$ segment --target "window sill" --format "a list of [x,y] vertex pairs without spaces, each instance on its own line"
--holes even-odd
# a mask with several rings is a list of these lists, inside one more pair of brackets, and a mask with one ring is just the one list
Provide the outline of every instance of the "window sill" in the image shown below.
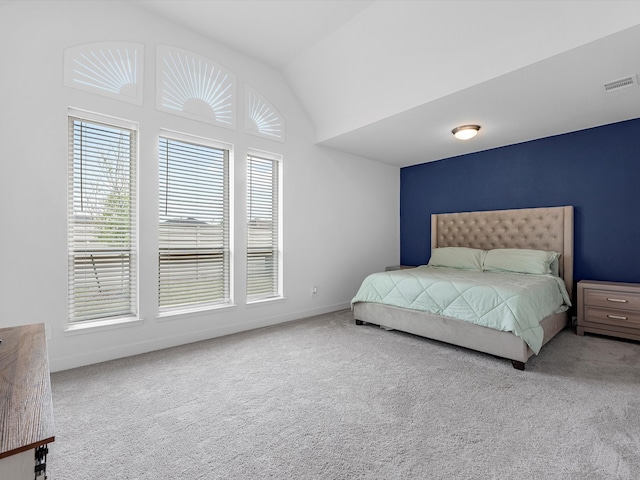
[[69,325],[64,331],[64,335],[72,335],[88,333],[93,333],[99,331],[132,326],[141,325],[144,320],[137,317],[127,317],[118,319],[91,321]]
[[219,305],[196,308],[192,308],[178,309],[159,313],[156,317],[156,321],[168,321],[180,318],[187,318],[201,315],[210,312],[216,312],[235,309],[237,306],[231,302]]
[[257,307],[265,305],[270,304],[284,303],[286,301],[286,297],[282,296],[277,296],[279,297],[273,297],[265,299],[258,300],[252,301],[248,301],[247,300],[246,305],[248,308]]

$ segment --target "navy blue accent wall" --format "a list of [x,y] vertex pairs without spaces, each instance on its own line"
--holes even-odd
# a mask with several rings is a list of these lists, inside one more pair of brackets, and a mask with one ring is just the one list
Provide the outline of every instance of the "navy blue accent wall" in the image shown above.
[[426,264],[430,256],[431,229],[430,215],[436,213],[574,205],[574,277],[576,281],[583,279],[632,282],[640,282],[640,118],[619,123],[413,166],[401,169],[401,263],[408,265]]

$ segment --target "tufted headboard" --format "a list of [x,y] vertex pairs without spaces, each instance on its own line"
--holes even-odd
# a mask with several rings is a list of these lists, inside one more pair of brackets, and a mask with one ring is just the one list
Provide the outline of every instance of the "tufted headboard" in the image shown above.
[[573,206],[469,212],[432,215],[432,248],[461,246],[488,250],[496,248],[522,248],[555,251],[561,253],[559,273],[564,281],[571,298],[573,289]]

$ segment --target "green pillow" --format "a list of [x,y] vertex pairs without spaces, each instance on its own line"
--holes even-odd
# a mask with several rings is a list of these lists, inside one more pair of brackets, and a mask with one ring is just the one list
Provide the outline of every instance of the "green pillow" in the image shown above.
[[484,261],[483,270],[491,272],[511,272],[533,274],[550,274],[555,273],[552,268],[552,264],[561,256],[558,252],[540,250],[524,249],[492,249],[487,252]]
[[483,260],[486,253],[485,250],[463,247],[444,247],[433,249],[428,265],[433,266],[457,268],[461,269],[482,271]]

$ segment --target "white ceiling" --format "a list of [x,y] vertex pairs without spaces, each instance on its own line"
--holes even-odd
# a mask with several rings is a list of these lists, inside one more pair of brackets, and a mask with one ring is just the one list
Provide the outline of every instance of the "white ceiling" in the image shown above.
[[369,5],[373,0],[129,0],[129,1],[202,35],[275,68],[280,69],[342,25]]
[[[640,1],[504,1],[472,0],[462,1],[390,0],[352,1],[308,0],[128,0],[137,5],[258,60],[282,72],[314,123],[319,144],[398,166],[405,166],[640,117],[640,87],[636,86],[612,93],[605,93],[603,83],[640,73]],[[464,143],[454,139],[450,129],[464,123],[477,123],[483,127],[477,137]]]

